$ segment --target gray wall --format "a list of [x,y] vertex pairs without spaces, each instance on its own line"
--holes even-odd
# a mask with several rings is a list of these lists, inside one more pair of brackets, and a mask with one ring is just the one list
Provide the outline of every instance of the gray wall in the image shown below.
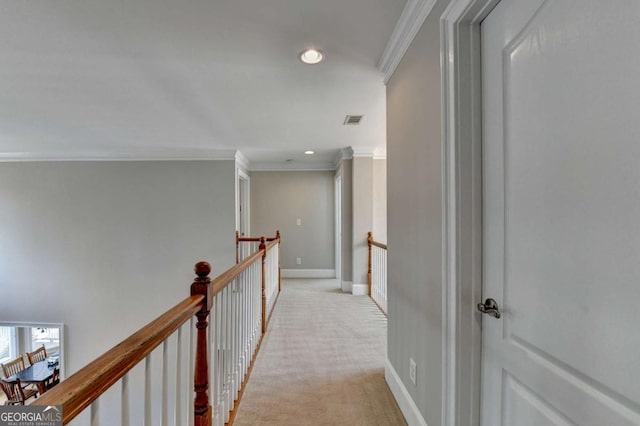
[[[353,237],[352,239],[353,228],[352,224],[353,218],[352,182],[353,160],[342,160],[335,174],[342,178],[342,210],[341,214],[342,222],[342,242],[341,246],[342,256],[342,283],[352,283]],[[345,291],[351,291],[351,287],[343,284],[341,288]]]
[[[335,258],[334,233],[334,171],[285,171],[283,172],[252,172],[250,178],[251,236],[270,236],[279,228],[283,239],[281,250],[281,269],[334,269]],[[296,257],[302,258],[302,265],[296,265]],[[301,218],[301,226],[296,225],[296,218]]]
[[367,240],[368,232],[373,230],[373,211],[374,207],[373,200],[374,187],[373,170],[373,157],[353,157],[353,191],[352,195],[353,211],[353,285],[364,285],[368,283],[368,247]]
[[373,168],[373,234],[376,241],[387,243],[387,238],[387,163],[386,159],[374,159]]
[[[441,146],[439,19],[448,1],[441,0],[436,5],[387,85],[388,229],[388,272],[389,292],[388,357],[426,421],[430,425],[440,425],[442,417],[442,239]],[[413,385],[408,377],[410,356],[417,362],[417,386]]]
[[205,161],[183,162],[164,161],[160,162],[53,162],[0,164],[0,285],[3,295],[0,301],[0,321],[62,322],[66,324],[66,358],[67,374],[72,373],[187,296],[193,277],[193,265],[201,259],[213,262],[215,276],[234,264],[234,161]]

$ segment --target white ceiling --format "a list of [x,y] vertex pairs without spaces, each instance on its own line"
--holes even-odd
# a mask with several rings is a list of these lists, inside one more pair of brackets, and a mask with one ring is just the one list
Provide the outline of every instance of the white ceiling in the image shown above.
[[[239,150],[252,162],[301,162],[333,160],[340,149],[350,146],[364,151],[385,148],[385,91],[382,74],[376,67],[407,0],[195,0],[167,1],[147,0],[61,0],[43,1],[3,0],[0,6],[0,156],[6,158],[192,157],[218,150]],[[309,46],[326,51],[326,62],[311,67],[299,61],[299,53]],[[343,126],[346,114],[366,115],[360,126]],[[313,161],[302,154],[306,148],[319,152]]]

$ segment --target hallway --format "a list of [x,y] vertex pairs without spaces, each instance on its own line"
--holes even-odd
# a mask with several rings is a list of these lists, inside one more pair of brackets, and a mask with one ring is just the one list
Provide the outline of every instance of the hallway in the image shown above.
[[406,425],[404,419],[384,379],[384,363],[386,351],[387,319],[367,296],[354,296],[341,292],[337,280],[301,279],[282,280],[282,290],[248,383],[234,425]]

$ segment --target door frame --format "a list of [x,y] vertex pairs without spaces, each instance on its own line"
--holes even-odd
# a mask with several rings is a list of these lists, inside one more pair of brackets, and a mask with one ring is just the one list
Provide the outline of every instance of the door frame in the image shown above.
[[[243,230],[247,237],[250,235],[250,177],[245,171],[238,167],[237,166],[236,171],[237,176],[236,181],[236,230],[242,233]],[[244,210],[241,211],[240,206],[244,204]],[[242,222],[244,225],[244,230],[240,229]]]
[[480,24],[500,0],[452,0],[440,19],[442,142],[442,172],[443,262],[442,266],[443,282],[443,342],[442,405],[443,425],[480,425],[481,360],[481,316],[476,310],[476,304],[482,299],[482,124]]

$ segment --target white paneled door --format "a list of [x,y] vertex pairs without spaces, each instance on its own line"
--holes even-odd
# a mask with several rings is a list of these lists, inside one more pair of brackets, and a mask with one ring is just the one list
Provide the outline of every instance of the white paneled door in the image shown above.
[[509,425],[591,425],[595,426],[640,425],[640,2],[636,0],[502,0],[482,23],[483,105],[483,298],[494,298],[503,316],[483,315],[482,424],[486,426]]

